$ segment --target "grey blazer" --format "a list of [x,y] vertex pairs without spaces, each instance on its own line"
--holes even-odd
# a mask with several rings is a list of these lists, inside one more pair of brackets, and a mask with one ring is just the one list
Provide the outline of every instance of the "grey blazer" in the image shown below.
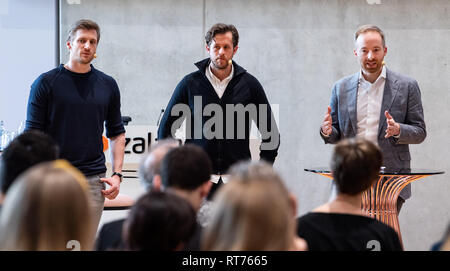
[[[399,169],[410,169],[410,158],[409,144],[419,144],[426,138],[426,130],[419,86],[415,80],[387,69],[385,86],[380,114],[378,137],[378,144],[382,151],[383,155],[383,164],[386,168]],[[342,138],[347,138],[356,136],[357,128],[357,92],[359,76],[359,72],[341,79],[334,85],[330,102],[332,122],[332,134],[328,137],[321,135],[326,143],[336,143]],[[400,134],[399,138],[385,138],[385,131],[387,127],[386,118],[384,113],[387,109],[396,122],[400,124]],[[410,184],[402,190],[400,196],[404,199],[411,197],[411,191]]]

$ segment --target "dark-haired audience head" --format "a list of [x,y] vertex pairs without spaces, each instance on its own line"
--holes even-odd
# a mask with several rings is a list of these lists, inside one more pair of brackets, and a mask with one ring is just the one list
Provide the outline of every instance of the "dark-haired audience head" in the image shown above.
[[205,229],[202,242],[203,249],[208,250],[287,250],[306,249],[306,243],[297,237],[295,232],[296,226],[296,198],[288,192],[281,178],[270,165],[264,162],[245,162],[233,166],[230,171],[230,180],[220,188],[214,198],[215,205],[211,221]]
[[350,195],[356,195],[366,190],[377,180],[382,162],[382,154],[379,148],[373,143],[364,139],[351,138],[342,140],[335,146],[331,163],[331,170],[339,193]]
[[200,147],[190,144],[186,144],[186,145],[170,150],[163,159],[161,167],[161,175],[163,186],[173,190],[181,196],[186,198],[193,206],[196,211],[198,211],[202,201],[208,194],[212,184],[210,181],[212,169],[211,163],[207,154]]
[[143,187],[146,191],[155,190],[162,190],[161,176],[161,164],[164,157],[170,150],[179,146],[179,142],[174,139],[163,139],[157,141],[144,156],[141,161],[139,168],[139,178]]
[[28,130],[16,137],[4,150],[0,158],[0,173],[1,191],[4,196],[16,178],[22,173],[31,167],[41,162],[50,161],[57,159],[59,155],[59,149],[56,142],[48,135],[42,132],[35,130]]
[[131,209],[124,227],[123,237],[126,249],[131,250],[150,250],[171,251],[183,249],[185,243],[191,238],[194,233],[196,225],[196,218],[195,212],[189,202],[173,193],[167,193],[159,191],[150,191],[141,197]]

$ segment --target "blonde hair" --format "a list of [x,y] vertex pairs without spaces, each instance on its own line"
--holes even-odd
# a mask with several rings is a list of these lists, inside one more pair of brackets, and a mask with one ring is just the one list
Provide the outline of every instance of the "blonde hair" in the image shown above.
[[387,47],[385,45],[385,37],[384,33],[378,26],[374,25],[361,25],[363,26],[359,26],[355,33],[355,43],[361,33],[362,34],[368,32],[378,32],[382,39],[382,43],[383,47]]
[[7,195],[0,217],[0,245],[2,250],[23,250],[27,251],[50,250],[67,250],[68,242],[72,240],[79,242],[81,250],[91,250],[94,234],[92,233],[90,207],[89,206],[86,180],[82,174],[65,160],[57,160],[53,162],[41,163],[31,168],[18,178]]
[[209,250],[290,250],[295,236],[295,210],[289,198],[289,193],[285,187],[279,175],[265,162],[239,164],[232,169],[230,181],[221,188],[214,199],[216,205],[211,222],[205,230],[202,242],[203,248]]

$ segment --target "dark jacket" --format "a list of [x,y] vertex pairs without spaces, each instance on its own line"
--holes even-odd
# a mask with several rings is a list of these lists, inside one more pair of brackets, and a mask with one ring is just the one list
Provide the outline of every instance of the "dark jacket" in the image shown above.
[[[231,165],[238,161],[251,159],[251,155],[249,145],[251,120],[254,120],[262,136],[262,143],[260,149],[260,158],[273,163],[277,155],[279,144],[279,131],[273,117],[272,111],[264,91],[258,80],[234,62],[234,74],[221,99],[217,94],[205,74],[206,69],[210,63],[210,59],[205,59],[195,64],[199,70],[184,77],[175,89],[163,116],[158,131],[158,138],[173,137],[173,131],[181,125],[183,119],[189,116],[186,128],[186,143],[191,143],[202,147],[208,154],[212,162],[214,174],[224,174]],[[177,105],[184,105],[184,109],[189,109],[187,113],[177,113],[178,109],[183,110],[183,106],[173,107]],[[241,114],[235,111],[240,107],[248,110]],[[268,110],[259,110],[261,105]],[[218,112],[217,108],[221,108],[222,114]],[[175,112],[171,113],[174,108]],[[256,109],[252,111],[252,107]]]
[[112,251],[123,250],[125,246],[124,246],[122,238],[123,224],[124,226],[125,219],[120,219],[104,224],[102,227],[98,235],[97,239],[95,243],[95,251]]

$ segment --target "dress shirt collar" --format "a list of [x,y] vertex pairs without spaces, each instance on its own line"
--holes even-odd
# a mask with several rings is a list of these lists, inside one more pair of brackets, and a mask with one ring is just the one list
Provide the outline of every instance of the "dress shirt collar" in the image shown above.
[[231,71],[228,77],[227,77],[223,80],[222,81],[215,76],[212,71],[211,68],[212,63],[211,62],[207,69],[207,73],[216,86],[218,84],[227,82],[227,83],[232,79],[234,72],[234,65],[230,65],[232,66]]
[[[374,81],[374,85],[379,79],[380,81],[380,78],[386,79],[386,67],[387,66],[383,65],[382,71],[378,78]],[[367,84],[371,84],[369,85],[373,84],[371,83],[365,79],[363,75],[362,70],[360,70],[359,77],[359,83]]]

